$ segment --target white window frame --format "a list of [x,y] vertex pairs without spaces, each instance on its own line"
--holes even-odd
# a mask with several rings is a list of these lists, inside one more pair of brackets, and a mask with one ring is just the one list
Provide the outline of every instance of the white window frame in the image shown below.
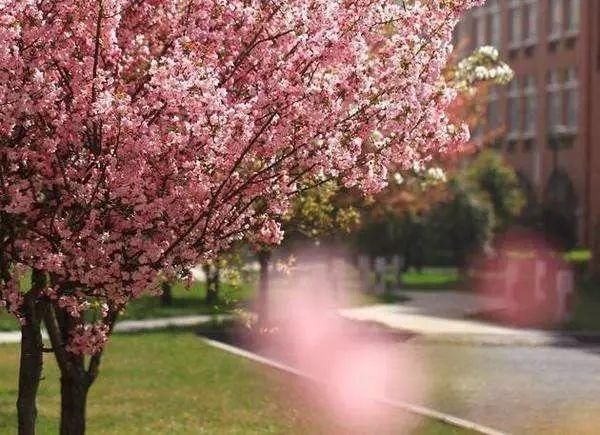
[[[524,0],[522,7],[523,9],[521,21],[523,26],[521,33],[523,45],[528,46],[534,45],[538,42],[539,28],[538,22],[539,18],[538,0]],[[528,28],[527,37],[525,37],[525,28]],[[527,16],[525,16],[525,9],[529,12]]]
[[487,32],[487,25],[486,18],[483,7],[478,8],[473,10],[472,14],[471,14],[473,22],[474,38],[474,43],[475,47],[485,45],[485,41]]
[[[500,120],[500,100],[498,90],[496,87],[493,86],[489,88],[487,99],[487,105],[486,122],[486,126],[488,130],[493,132],[497,130],[502,127]],[[494,107],[496,117],[491,123],[490,120],[491,107]]]
[[[563,111],[563,122],[567,130],[571,133],[576,133],[579,128],[580,117],[581,111],[579,106],[581,101],[580,100],[578,73],[577,69],[574,67],[569,67],[564,73],[566,77],[562,89],[564,94],[563,99],[564,108]],[[576,99],[575,103],[576,117],[576,121],[574,125],[571,124],[569,111],[570,105],[569,98],[571,92],[575,92]]]
[[578,35],[581,24],[581,0],[565,0],[569,3],[565,5],[565,13],[566,17],[565,22],[565,37],[573,37]]
[[[523,115],[522,129],[525,136],[531,138],[536,136],[537,128],[537,113],[538,109],[536,76],[530,75],[525,77],[522,90],[523,101],[522,105]],[[532,113],[528,112],[532,109]]]
[[[546,79],[547,108],[546,119],[549,131],[554,134],[564,132],[565,128],[564,115],[564,110],[563,87],[561,77],[562,71],[555,69],[548,71]],[[558,114],[554,114],[553,111],[552,99],[556,97],[558,98]],[[556,120],[554,119],[554,115],[556,115]]]
[[[521,96],[520,79],[519,77],[515,77],[509,86],[507,94],[507,104],[508,138],[510,140],[518,139],[521,135],[523,130],[523,117]],[[517,121],[515,126],[513,121]]]
[[[502,25],[501,18],[499,1],[493,2],[488,1],[488,5],[486,8],[487,22],[495,24],[488,26],[487,30],[489,35],[489,39],[488,44],[500,49],[502,44]],[[491,34],[494,29],[496,30],[496,34]]]
[[[499,1],[488,0],[488,3],[475,9],[471,13],[471,17],[473,21],[474,41],[473,40],[475,46],[492,45],[501,50],[502,40],[502,26],[500,6]],[[492,36],[491,32],[496,29],[496,34]],[[490,23],[495,23],[491,25]]]
[[562,38],[564,31],[564,27],[565,5],[564,0],[549,0],[548,7],[548,37],[549,41],[553,42],[558,40]]
[[509,26],[510,30],[509,35],[509,48],[512,49],[518,48],[522,45],[523,39],[523,14],[522,3],[518,0],[512,0],[509,6],[508,14],[509,18]]

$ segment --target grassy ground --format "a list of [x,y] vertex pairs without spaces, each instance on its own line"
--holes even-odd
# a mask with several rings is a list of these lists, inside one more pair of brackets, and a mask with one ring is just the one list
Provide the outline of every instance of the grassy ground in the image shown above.
[[0,308],[0,331],[10,331],[15,330],[19,328],[18,322],[11,316],[4,311],[4,310]]
[[[173,285],[173,304],[168,307],[162,307],[158,296],[145,296],[129,304],[126,312],[121,315],[120,320],[126,320],[181,316],[190,315],[219,313],[226,312],[241,305],[251,298],[254,286],[250,284],[242,284],[235,286],[225,283],[221,283],[220,294],[220,300],[215,304],[208,306],[205,301],[205,284],[197,281],[190,289],[186,289],[181,283]],[[18,322],[4,311],[0,309],[0,331],[8,331],[18,329]]]
[[412,269],[404,273],[402,277],[402,288],[413,290],[456,290],[461,286],[462,278],[456,268],[426,267],[419,271]]
[[[114,336],[108,348],[100,377],[90,392],[88,415],[88,432],[92,434],[266,434],[316,434],[353,433],[350,427],[319,412],[315,400],[307,400],[308,388],[302,387],[285,375],[205,345],[193,334],[187,331],[164,331],[151,333]],[[15,428],[14,403],[16,399],[16,386],[18,351],[17,345],[0,345],[0,433],[13,433]],[[39,433],[43,435],[57,433],[59,403],[56,366],[51,357],[47,355],[44,375],[39,394]],[[421,423],[413,432],[419,434],[464,434],[468,433],[443,424],[428,420]]]
[[575,303],[575,311],[572,320],[566,325],[567,329],[571,330],[595,332],[600,332],[600,283],[589,279],[584,279],[578,287],[577,299]]
[[146,296],[134,301],[128,306],[127,311],[123,314],[122,319],[137,319],[167,317],[186,315],[208,314],[219,313],[229,311],[234,308],[247,301],[252,295],[252,285],[244,284],[238,286],[234,286],[227,283],[222,283],[220,288],[219,301],[215,304],[211,305],[207,305],[205,299],[206,291],[204,282],[196,282],[190,289],[186,289],[182,284],[175,284],[172,289],[173,299],[172,305],[168,307],[161,306],[159,298],[155,296]]
[[[448,290],[460,290],[465,288],[465,279],[459,272],[457,268],[449,267],[425,267],[418,271],[413,268],[403,273],[399,284],[398,277],[392,273],[387,273],[383,275],[383,286],[389,289],[416,290],[431,290],[435,291]],[[375,285],[376,275],[373,273],[371,277],[371,285]],[[381,300],[377,302],[395,302],[392,300]]]

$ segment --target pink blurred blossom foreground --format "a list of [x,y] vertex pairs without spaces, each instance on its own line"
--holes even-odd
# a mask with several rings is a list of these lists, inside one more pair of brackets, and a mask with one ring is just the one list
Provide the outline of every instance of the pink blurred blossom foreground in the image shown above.
[[414,403],[422,403],[425,387],[423,368],[412,353],[409,346],[404,346],[384,334],[375,334],[372,330],[342,319],[337,312],[338,308],[346,305],[347,293],[333,290],[342,286],[345,279],[343,269],[340,265],[333,270],[330,266],[336,262],[326,262],[327,266],[320,263],[307,266],[305,270],[294,270],[286,277],[277,281],[272,290],[268,310],[270,322],[276,327],[272,330],[262,334],[258,345],[262,352],[289,363],[296,369],[317,381],[321,387],[310,391],[320,397],[314,397],[314,402],[322,404],[324,413],[334,416],[336,420],[359,431],[407,429],[418,422],[411,416],[399,421],[398,411],[384,406],[378,401],[387,397],[387,392],[391,389],[405,400]]

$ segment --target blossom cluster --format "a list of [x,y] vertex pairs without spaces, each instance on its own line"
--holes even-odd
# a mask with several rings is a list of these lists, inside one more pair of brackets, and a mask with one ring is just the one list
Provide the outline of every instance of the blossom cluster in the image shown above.
[[470,90],[476,83],[487,82],[492,82],[499,85],[504,85],[510,82],[514,77],[514,73],[510,66],[500,60],[499,50],[492,46],[482,46],[475,49],[471,54],[460,61],[455,70],[454,78],[457,90]]
[[97,323],[82,325],[77,325],[70,333],[70,339],[66,347],[66,350],[74,354],[93,355],[102,349],[108,338],[109,327],[103,323],[99,322]]
[[[23,266],[47,272],[57,295],[52,301],[80,322],[71,335],[71,350],[86,353],[94,352],[105,342],[106,324],[85,325],[82,314],[90,298],[108,305],[114,313],[155,284],[159,273],[171,273],[211,258],[240,238],[278,243],[282,236],[278,221],[299,188],[334,178],[369,193],[385,187],[388,167],[408,168],[467,140],[468,130],[452,124],[445,112],[455,93],[442,74],[451,48],[451,31],[462,13],[482,0],[432,0],[412,3],[393,0],[286,0],[274,2],[254,0],[100,0],[92,4],[81,0],[0,0],[0,247],[4,271]],[[12,283],[2,279],[0,300],[17,315],[20,298]]]

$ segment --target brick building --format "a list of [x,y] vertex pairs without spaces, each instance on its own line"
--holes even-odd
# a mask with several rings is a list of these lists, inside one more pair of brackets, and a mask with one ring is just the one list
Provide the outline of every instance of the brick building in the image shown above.
[[485,6],[473,10],[457,27],[456,44],[465,50],[481,45],[494,45],[517,74],[515,79],[508,87],[489,89],[486,119],[474,134],[476,138],[494,138],[489,144],[502,152],[517,171],[528,196],[529,202],[528,212],[544,216],[543,221],[566,232],[572,231],[572,240],[582,246],[600,246],[600,0],[488,0]]

